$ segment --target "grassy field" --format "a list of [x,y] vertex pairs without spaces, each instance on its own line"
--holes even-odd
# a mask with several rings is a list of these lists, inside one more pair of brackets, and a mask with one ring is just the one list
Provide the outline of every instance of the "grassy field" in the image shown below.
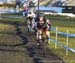
[[[14,24],[11,25],[10,23],[7,22],[16,22],[17,21],[19,22],[20,21],[21,22],[22,21],[23,22],[23,20],[20,19],[14,19],[12,18],[10,19],[10,18],[5,18],[5,19],[2,19],[0,20],[0,63],[33,63],[33,59],[31,57],[29,57],[28,52],[26,51],[26,48],[25,48],[21,45],[20,44],[24,43],[22,42],[22,39],[16,34],[17,31],[16,31],[16,28]],[[21,26],[20,28],[22,28]],[[2,21],[1,20],[2,20]],[[19,45],[19,46],[18,46]]]
[[[1,57],[0,58],[1,61],[4,60],[6,61],[5,63],[10,63],[13,59],[14,61],[11,63],[15,62],[13,63],[21,63],[21,60],[22,62],[25,58],[26,60],[24,61],[29,60],[31,63],[32,60],[27,59],[30,58],[26,55],[27,53],[25,49],[25,48],[20,47],[10,47],[10,45],[12,45],[17,44],[22,42],[22,39],[21,41],[20,37],[17,36],[15,31],[16,29],[13,25],[0,23],[0,46],[1,44],[0,48],[3,48],[0,50],[5,50],[5,51],[8,50],[12,49],[12,48],[16,50],[19,50],[19,48],[20,48],[20,51],[21,52],[11,53],[9,51],[6,53],[3,51],[0,51],[0,53],[3,53],[5,54],[2,54],[2,57],[1,54],[0,55]],[[75,26],[75,18],[71,18],[59,16],[46,16],[46,18],[49,18],[52,24],[52,26],[56,27],[57,26],[59,31],[66,32],[68,28],[70,34],[73,33],[75,34],[75,28],[74,30]],[[62,48],[64,47],[59,46],[58,45],[56,50],[55,47],[55,43],[54,42],[50,42],[50,45],[47,47],[49,48],[56,54],[60,57],[67,63],[75,63],[75,59],[74,61],[75,57],[75,53],[74,53],[70,51],[69,52],[67,56],[66,53],[66,49]],[[10,18],[3,18],[5,19],[0,19],[1,20],[3,20],[3,22],[15,22],[16,21],[22,23],[24,22],[24,18],[18,19],[14,18],[16,19]],[[66,37],[62,36],[63,35],[58,35],[58,39],[57,39],[61,44],[66,45]],[[73,38],[69,37],[69,46],[70,48],[74,48],[75,50],[75,38]],[[55,32],[51,31],[51,38],[54,39],[55,39]],[[24,33],[24,29],[23,26],[19,27],[21,28]],[[8,61],[6,60],[9,60],[9,62],[6,62]],[[7,55],[10,54],[10,56]],[[19,58],[19,62],[18,60]],[[15,60],[16,59],[16,62]]]
[[66,32],[67,29],[70,31],[68,32],[72,34],[73,32],[75,35],[75,29],[74,31],[75,25],[75,18],[69,18],[65,16],[61,17],[63,16],[46,16],[46,18],[49,18],[51,22],[52,26],[56,27],[57,26],[59,31]]
[[47,5],[49,1],[50,3],[50,0],[49,0],[42,0],[44,1],[40,2],[40,6]]
[[17,14],[12,14],[8,13],[10,14],[2,14],[0,20],[0,21],[4,22],[8,22],[6,23],[11,22],[16,22],[14,21],[18,22],[23,23],[25,18],[21,15]]
[[[67,33],[65,32],[67,32],[67,28],[69,33],[70,34],[74,33],[75,35],[75,28],[74,30],[75,26],[75,18],[70,18],[58,16],[47,16],[45,17],[49,18],[52,24],[52,26],[56,27],[57,26],[59,31]],[[55,43],[54,42],[50,42],[50,46],[48,46],[51,50],[52,48],[53,53],[54,51],[55,53],[56,54],[62,58],[63,58],[63,60],[67,63],[75,63],[75,59],[74,61],[75,57],[75,53],[74,53],[70,51],[69,52],[67,56],[66,53],[66,49],[64,49],[64,47],[58,45],[56,50],[55,47]],[[67,41],[66,43],[66,37],[63,36],[58,34],[58,39],[57,39],[59,43],[60,43],[66,46]],[[70,48],[74,48],[75,50],[75,38],[69,37],[69,41],[68,45]],[[55,40],[56,39],[55,35],[56,37],[56,33],[52,31],[51,32],[51,38]]]

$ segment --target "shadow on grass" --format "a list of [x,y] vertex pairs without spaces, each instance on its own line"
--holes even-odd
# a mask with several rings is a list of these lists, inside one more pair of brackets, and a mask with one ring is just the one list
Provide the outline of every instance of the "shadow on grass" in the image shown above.
[[4,34],[11,35],[16,35],[16,33],[12,32],[7,32],[3,31],[5,32],[0,32],[0,34]]
[[[17,22],[13,22],[14,25],[16,29],[16,34],[22,39],[22,43],[20,44],[11,45],[9,44],[1,44],[1,46],[7,46],[11,47],[20,46],[24,45],[24,46],[29,43],[29,41],[26,34],[25,36],[24,36],[20,28],[18,27],[22,25],[21,24]],[[34,51],[35,49],[36,48],[32,47],[26,46],[28,47],[24,47],[26,48],[28,52],[30,57],[33,57],[34,63],[44,63],[40,61],[43,59],[36,57],[35,56],[36,52]],[[3,51],[6,52],[4,51],[8,52],[6,51],[13,52],[22,52],[20,50],[16,50],[8,49],[0,49],[0,51]],[[38,52],[38,51],[37,50],[37,52]],[[50,55],[51,55],[51,54],[50,53]],[[57,56],[56,55],[56,57],[57,57]]]
[[0,49],[0,51],[9,52],[26,52],[24,50],[20,50],[16,49],[15,50],[11,49]]
[[[18,21],[10,21],[0,20],[0,23],[3,24],[14,25],[16,25],[14,24]],[[24,22],[17,22],[20,23],[22,25],[24,25]]]
[[[28,39],[21,35],[21,33],[22,33],[18,26],[20,25],[16,22],[14,21],[4,21],[3,20],[1,21],[0,19],[0,23],[5,24],[11,25],[15,26],[17,32],[16,33],[10,32],[0,32],[0,34],[4,34],[13,35],[18,35],[22,38],[23,42],[19,44],[15,44],[9,45],[11,44],[0,44],[0,46],[7,46],[12,47],[21,46],[25,44],[26,44],[27,40]],[[22,25],[24,24],[19,22],[21,26]]]
[[[22,32],[19,27],[20,25],[20,23],[15,22],[16,32],[17,30],[17,35],[22,39],[24,44],[27,45],[25,44],[29,43],[28,38],[22,34]],[[29,56],[32,57],[33,57],[34,63],[44,63],[39,61],[42,59],[38,58],[34,58],[34,56],[35,52],[33,47],[31,47],[27,46],[26,48],[29,53]],[[38,59],[39,59],[39,60],[38,61]]]

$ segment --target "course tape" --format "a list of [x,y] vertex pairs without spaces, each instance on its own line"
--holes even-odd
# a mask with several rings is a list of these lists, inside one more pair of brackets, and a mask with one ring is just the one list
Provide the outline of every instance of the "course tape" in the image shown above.
[[55,42],[53,43],[57,43],[57,45],[64,47],[66,50],[66,48],[70,51],[74,53],[75,53],[75,49],[71,48],[68,47],[55,40],[51,38],[50,37],[50,41]]
[[[63,32],[57,31],[57,33],[62,35],[65,36],[71,37],[75,37],[75,34],[68,34]],[[56,32],[56,28],[54,27],[52,27],[51,30]]]

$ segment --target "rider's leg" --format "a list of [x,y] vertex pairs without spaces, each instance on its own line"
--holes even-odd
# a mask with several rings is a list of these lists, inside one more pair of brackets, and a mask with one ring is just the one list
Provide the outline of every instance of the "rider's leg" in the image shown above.
[[32,31],[34,31],[35,23],[34,18],[32,21]]
[[36,34],[37,30],[37,22],[35,22],[34,25],[34,31]]
[[25,21],[25,25],[27,25],[28,17],[26,15],[24,21]]
[[27,22],[28,32],[30,32],[30,20],[28,18]]
[[39,39],[43,39],[42,38],[41,36],[42,32],[41,30],[37,30],[36,34],[38,34],[36,36],[37,40]]
[[50,40],[50,31],[46,30],[46,33],[45,31],[48,41],[49,44]]

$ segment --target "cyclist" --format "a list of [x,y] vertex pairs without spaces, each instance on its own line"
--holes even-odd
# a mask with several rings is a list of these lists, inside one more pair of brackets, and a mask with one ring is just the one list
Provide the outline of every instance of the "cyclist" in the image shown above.
[[34,7],[34,2],[31,0],[29,2],[29,7],[31,12],[34,12],[34,9],[35,5]]
[[23,8],[23,13],[25,24],[26,25],[27,24],[27,20],[28,12],[28,7],[26,3],[24,3]]
[[23,11],[23,16],[26,16],[27,18],[28,14],[28,7],[25,3],[23,6],[24,10]]
[[32,31],[33,31],[35,22],[35,15],[32,11],[30,15],[28,15],[28,19],[30,23],[29,26],[29,27],[31,30]]
[[39,20],[39,14],[37,13],[35,13],[35,19],[34,17],[35,21],[34,28],[36,34],[37,28],[37,24]]
[[[49,41],[50,35],[49,29],[51,26],[51,24],[49,20],[47,18],[47,20],[41,15],[40,15],[38,20],[37,23],[37,27],[36,25],[37,29],[37,31],[36,35],[37,33],[36,37],[38,42],[40,42],[38,40],[42,40],[44,35],[45,37],[46,35],[46,37]],[[39,43],[36,44],[39,45]]]

